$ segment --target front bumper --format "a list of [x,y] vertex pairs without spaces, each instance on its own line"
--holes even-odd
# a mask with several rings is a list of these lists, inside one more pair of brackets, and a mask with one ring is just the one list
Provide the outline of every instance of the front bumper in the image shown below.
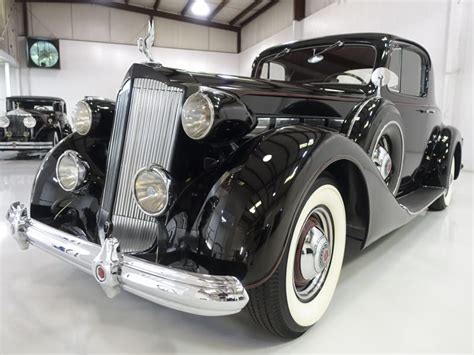
[[5,150],[9,150],[7,151],[14,150],[49,150],[53,148],[53,146],[52,142],[37,142],[33,141],[27,142],[11,141],[7,141],[9,142],[0,142],[0,151]]
[[209,316],[219,316],[237,313],[244,308],[248,301],[248,294],[238,279],[230,276],[220,276],[206,275],[188,272],[148,262],[120,252],[118,239],[112,237],[106,239],[102,247],[98,245],[53,228],[29,217],[26,207],[22,204],[15,202],[10,207],[7,214],[7,219],[11,228],[11,233],[18,243],[21,249],[27,249],[30,244],[58,257],[63,260],[94,276],[104,290],[108,297],[113,297],[122,289],[163,306],[194,314]]

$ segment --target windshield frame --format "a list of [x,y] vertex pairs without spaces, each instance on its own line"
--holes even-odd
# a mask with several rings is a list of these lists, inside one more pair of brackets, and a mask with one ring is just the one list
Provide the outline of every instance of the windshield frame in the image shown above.
[[[277,53],[282,51],[281,49],[273,52],[259,59],[254,73],[254,78],[261,80],[267,80],[280,82],[285,83],[292,83],[300,85],[349,85],[359,87],[366,87],[372,85],[370,79],[366,84],[346,83],[324,82],[308,82],[304,83],[300,82],[293,82],[285,80],[271,79],[261,78],[260,76],[262,72],[264,64],[268,62],[267,59],[272,57]],[[348,42],[343,40],[344,44],[341,48],[353,46],[362,47],[371,47],[374,51],[374,61],[372,67],[372,71],[378,66],[377,64],[379,60],[379,51],[377,47],[373,44],[368,43]],[[335,43],[333,42],[331,43],[324,43],[296,48],[290,49],[290,51],[287,55],[291,53],[303,50],[314,49],[322,47],[321,51],[329,47]],[[269,62],[272,62],[271,58]],[[280,65],[282,64],[276,63]]]

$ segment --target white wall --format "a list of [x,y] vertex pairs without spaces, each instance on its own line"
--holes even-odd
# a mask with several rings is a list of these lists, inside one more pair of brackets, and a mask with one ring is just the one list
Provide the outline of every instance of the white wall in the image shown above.
[[[140,14],[97,5],[62,3],[27,3],[27,17],[30,36],[35,36],[86,41],[128,44],[136,44],[138,37],[143,37],[147,29],[148,15]],[[235,32],[155,17],[155,46],[160,47],[192,49],[237,53],[237,33]],[[17,2],[16,11],[16,20],[19,35],[23,35],[23,4]]]
[[[22,95],[46,95],[59,96],[65,99],[70,109],[79,100],[86,95],[101,96],[115,99],[116,93],[128,68],[135,62],[143,62],[145,58],[138,50],[136,46],[65,40],[60,40],[61,60],[61,70],[26,68],[24,51],[20,57],[21,73]],[[216,72],[235,75],[240,71],[237,54],[203,51],[163,48],[152,47],[155,60],[166,66],[194,71],[211,72]],[[20,38],[19,46],[24,49],[24,38]]]
[[[240,53],[240,75],[249,75],[253,59],[264,49],[270,46],[291,41],[344,33],[367,32],[386,32],[418,42],[428,50],[432,59],[435,76],[437,104],[443,109],[445,123],[453,123],[462,128],[466,143],[464,151],[469,150],[465,155],[464,163],[467,169],[474,170],[472,154],[472,142],[474,138],[472,130],[472,100],[473,96],[472,85],[472,54],[465,45],[468,41],[466,33],[471,33],[470,46],[472,47],[472,0],[360,0],[338,0],[328,6],[319,8],[332,2],[328,0],[324,3],[317,6],[318,10],[300,22],[295,22],[287,28]],[[257,18],[254,22],[254,26],[263,26],[264,19]],[[315,2],[320,0],[309,0]]]
[[256,44],[290,26],[293,20],[293,0],[282,0],[261,15],[255,20],[251,22],[242,28],[241,39],[242,37],[241,48],[244,50]]

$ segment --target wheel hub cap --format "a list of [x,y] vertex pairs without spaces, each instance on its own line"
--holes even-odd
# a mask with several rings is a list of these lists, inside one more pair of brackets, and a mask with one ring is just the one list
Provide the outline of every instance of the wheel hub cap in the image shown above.
[[307,234],[301,250],[300,264],[301,276],[308,281],[314,278],[323,271],[328,266],[330,258],[330,249],[328,239],[318,227],[312,227]]
[[378,146],[374,151],[372,157],[372,161],[374,162],[381,174],[383,179],[385,180],[389,177],[392,170],[392,160],[389,153],[388,152],[384,147],[380,146]]

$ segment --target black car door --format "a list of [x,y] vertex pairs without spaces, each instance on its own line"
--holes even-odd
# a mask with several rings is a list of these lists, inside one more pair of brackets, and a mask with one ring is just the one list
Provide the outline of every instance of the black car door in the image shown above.
[[392,49],[389,60],[389,68],[395,75],[388,84],[385,97],[394,103],[401,114],[404,127],[404,141],[405,153],[401,177],[402,182],[414,174],[421,163],[426,146],[433,128],[439,123],[441,115],[439,110],[434,103],[434,93],[428,91],[431,74],[431,67],[428,56],[420,49],[410,44],[402,43],[395,43]]

